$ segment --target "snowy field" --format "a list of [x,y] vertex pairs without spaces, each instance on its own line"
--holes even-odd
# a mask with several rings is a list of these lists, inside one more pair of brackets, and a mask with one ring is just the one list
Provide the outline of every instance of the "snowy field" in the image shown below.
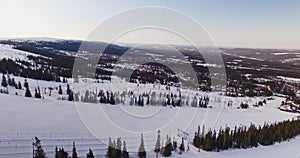
[[[63,147],[70,152],[72,147],[72,142],[75,141],[79,155],[84,156],[88,150],[89,147],[93,149],[95,154],[100,157],[104,155],[106,151],[106,145],[99,141],[90,133],[82,122],[76,110],[76,106],[94,106],[96,105],[87,103],[76,105],[72,102],[49,99],[40,100],[40,99],[25,98],[21,96],[13,96],[0,94],[1,101],[0,108],[0,128],[0,158],[8,158],[12,157],[17,158],[30,157],[32,153],[32,138],[37,135],[41,140],[48,157],[53,157],[55,146]],[[281,102],[282,98],[275,98],[275,100],[268,101],[266,106],[255,108],[250,108],[245,110],[237,109],[228,109],[222,110],[221,114],[217,121],[212,128],[218,129],[227,125],[233,127],[236,125],[244,125],[248,126],[251,123],[263,125],[266,122],[270,123],[282,120],[290,119],[296,116],[295,114],[287,113],[279,111],[275,106]],[[246,150],[242,149],[222,152],[208,152],[202,151],[199,153],[191,147],[191,151],[184,153],[184,157],[194,157],[199,156],[207,158],[228,157],[237,157],[241,158],[254,157],[280,157],[290,155],[287,157],[298,157],[299,155],[297,148],[300,144],[300,138],[267,147],[260,147]],[[141,120],[127,120],[121,117],[122,111],[118,106],[108,105],[101,105],[101,107],[109,113],[110,117],[120,125],[129,126],[130,130],[137,131],[149,128],[149,126],[160,126],[160,122],[165,119],[167,115],[172,116],[178,111],[178,108],[163,107],[161,111],[161,107],[140,107],[122,106],[122,109],[129,110],[133,108],[143,111],[153,111],[153,109],[160,109],[160,113],[152,122],[144,123],[137,123]],[[190,134],[188,140],[191,141],[194,132],[199,124],[203,123],[203,118],[208,109],[200,109],[187,130]],[[140,138],[138,134],[134,136],[119,135],[127,142],[128,151],[136,151],[140,142]],[[145,135],[145,141],[146,149],[150,151],[146,154],[154,156],[152,150],[156,139],[156,135],[150,136]],[[180,109],[183,117],[187,115],[196,108],[186,107]],[[162,131],[162,133],[168,133],[173,137],[177,137],[177,130]],[[214,113],[219,113],[219,110],[212,109],[210,114],[215,117]],[[208,118],[203,124],[211,125]],[[102,138],[101,141],[107,142],[107,138]],[[173,128],[180,128],[180,121],[177,126]],[[174,158],[180,155],[173,154]],[[161,138],[165,138],[164,134]]]
[[[15,60],[17,59],[25,61],[29,61],[27,57],[28,56],[32,56],[36,57],[39,56],[41,55],[39,55],[32,53],[28,52],[15,49],[13,49],[13,46],[8,45],[0,44],[0,59],[6,58],[7,59]],[[43,56],[42,56],[41,57],[47,58]]]

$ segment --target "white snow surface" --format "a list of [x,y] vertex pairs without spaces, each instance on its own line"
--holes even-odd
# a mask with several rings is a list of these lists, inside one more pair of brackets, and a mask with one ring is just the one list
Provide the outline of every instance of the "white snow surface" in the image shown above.
[[33,53],[28,52],[15,49],[13,49],[13,46],[9,45],[0,44],[0,59],[4,59],[3,58],[15,60],[17,59],[21,60],[28,61],[28,60],[27,56],[31,55],[32,56],[41,56]]
[[[175,108],[156,106],[149,106],[141,107],[122,105],[105,105],[86,103],[77,103],[60,100],[56,90],[55,89],[50,97],[48,93],[44,95],[45,99],[23,98],[25,90],[16,90],[12,87],[9,87],[10,95],[0,94],[0,130],[0,158],[23,158],[32,156],[32,138],[38,136],[41,140],[48,157],[54,157],[54,150],[56,146],[63,147],[71,154],[72,148],[72,142],[75,141],[78,153],[80,156],[84,157],[90,147],[98,157],[103,157],[106,152],[108,136],[114,139],[119,136],[126,141],[128,150],[131,152],[137,151],[140,141],[140,132],[144,132],[144,138],[148,157],[155,157],[153,150],[156,139],[156,132],[146,132],[156,127],[155,129],[161,129],[161,136],[164,142],[167,134],[179,140],[181,140],[177,135],[177,128],[184,129],[190,134],[186,142],[191,142],[198,125],[205,125],[206,129],[210,128],[218,130],[221,127],[228,126],[232,128],[236,125],[241,125],[248,126],[252,123],[259,125],[266,123],[272,123],[293,118],[298,114],[283,112],[276,108],[284,98],[274,97],[275,100],[268,100],[265,106],[254,108],[250,105],[254,103],[264,98],[234,98],[223,96],[219,96],[218,93],[209,93],[201,94],[212,97],[211,101],[212,109],[204,109],[189,107]],[[270,146],[259,146],[258,148],[244,149],[238,149],[219,152],[206,152],[201,150],[200,154],[190,143],[191,150],[180,155],[173,151],[172,157],[234,158],[270,157],[277,158],[285,156],[288,157],[299,157],[298,148],[300,144],[300,138],[298,137],[288,142],[284,142]],[[110,131],[113,129],[106,129],[103,121],[96,120],[103,135],[99,140],[94,137],[85,125],[77,111],[81,106],[86,109],[101,108],[110,119],[116,124],[128,130],[137,132],[131,135],[125,134],[122,130],[118,131]],[[38,86],[43,87],[56,87],[60,84],[62,84],[64,92],[66,84],[51,82],[33,80],[27,79],[33,95],[34,93],[33,89]],[[127,117],[123,111],[138,114],[145,116],[154,113],[149,121],[145,122],[139,117]],[[190,125],[186,128],[180,120],[184,120],[194,113],[197,109],[194,119],[190,121]],[[247,100],[250,104],[249,109],[236,109],[240,102]],[[162,128],[169,121],[172,116],[177,116],[171,128]],[[140,85],[139,91],[146,91],[153,85]],[[98,86],[108,90],[110,83],[104,83]],[[232,100],[233,106],[231,107],[223,106],[228,100]],[[14,77],[16,82],[21,81],[23,84],[24,78],[18,77]],[[134,83],[126,88],[135,87]],[[187,95],[194,92],[186,91]],[[120,135],[113,135],[118,132]],[[135,156],[135,152],[130,155]],[[14,95],[17,91],[18,96]],[[74,87],[78,86],[70,84]],[[99,116],[103,118],[106,116]]]

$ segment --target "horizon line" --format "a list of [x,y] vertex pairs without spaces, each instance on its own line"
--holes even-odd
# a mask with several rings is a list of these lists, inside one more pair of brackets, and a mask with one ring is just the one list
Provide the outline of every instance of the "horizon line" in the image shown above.
[[[0,41],[3,40],[27,40],[46,41],[55,41],[53,40],[60,41],[72,41],[91,42],[99,42],[112,44],[119,45],[124,45],[122,46],[137,44],[150,44],[148,43],[127,42],[122,42],[110,43],[105,41],[95,40],[88,40],[76,38],[60,37],[53,37],[47,36],[49,37],[41,36],[29,36],[23,37],[20,36],[16,37],[0,37]],[[299,48],[295,48],[277,47],[267,47],[269,46],[264,47],[258,46],[254,46],[230,45],[219,45],[215,44],[215,47],[219,49],[258,49],[277,50],[300,50],[300,46]],[[191,47],[191,45],[184,44],[180,43],[160,43],[156,42],[158,43],[150,43],[152,44],[163,45],[182,46]]]

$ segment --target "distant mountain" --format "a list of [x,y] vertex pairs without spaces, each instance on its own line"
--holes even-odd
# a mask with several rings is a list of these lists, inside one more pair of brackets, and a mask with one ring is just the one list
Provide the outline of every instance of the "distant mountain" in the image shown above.
[[[121,55],[129,48],[121,46],[120,46],[113,44],[109,44],[102,42],[94,42],[75,40],[51,39],[40,38],[26,39],[10,39],[0,40],[0,44],[5,44],[14,46],[15,49],[22,50],[33,53],[46,56],[48,57],[52,57],[56,55],[62,55],[66,52],[72,52],[74,53],[78,51],[82,45],[83,43],[85,47],[80,50],[82,51],[86,51],[92,53],[98,53],[100,49],[105,49],[104,53],[110,54]],[[64,54],[66,55],[70,55],[71,54]],[[84,49],[84,48],[88,48],[89,49]]]

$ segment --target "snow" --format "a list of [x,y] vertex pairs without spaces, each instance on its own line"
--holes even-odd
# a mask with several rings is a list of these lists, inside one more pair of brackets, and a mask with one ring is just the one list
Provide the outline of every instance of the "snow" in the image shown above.
[[271,53],[276,56],[281,55],[294,54],[289,52],[286,52],[282,53]]
[[36,56],[34,57],[41,56],[33,53],[28,52],[15,49],[13,49],[13,46],[8,45],[0,44],[0,59],[7,58],[5,59],[10,59],[14,60],[19,59],[24,61],[28,61],[27,55],[28,56]]
[[[44,94],[45,99],[24,98],[23,96],[14,96],[15,91],[24,96],[24,90],[16,90],[9,86],[10,95],[0,94],[0,120],[6,120],[0,122],[0,158],[13,158],[30,157],[32,153],[32,138],[38,136],[41,140],[48,157],[53,157],[55,146],[64,147],[67,151],[71,152],[72,142],[75,141],[79,155],[84,156],[90,147],[93,149],[95,154],[100,157],[105,154],[107,140],[110,136],[114,139],[119,136],[126,141],[129,152],[136,152],[140,142],[140,133],[144,132],[145,145],[149,156],[153,158],[155,154],[152,150],[156,139],[157,129],[161,130],[161,136],[164,141],[167,134],[180,140],[177,136],[177,128],[182,129],[189,133],[188,142],[192,141],[194,131],[196,130],[198,125],[204,124],[207,128],[217,129],[227,126],[231,127],[243,125],[248,126],[252,123],[259,125],[293,118],[298,115],[292,113],[282,112],[276,108],[284,98],[274,96],[274,100],[268,100],[266,105],[255,108],[251,106],[249,109],[236,109],[241,102],[247,102],[251,105],[264,98],[233,98],[219,95],[218,93],[204,93],[198,95],[206,95],[211,97],[212,109],[204,109],[188,107],[179,108],[175,108],[156,106],[149,106],[141,107],[121,105],[119,106],[72,102],[57,100],[59,96],[55,89],[52,95]],[[235,157],[243,158],[254,157],[280,157],[284,156],[293,157],[297,157],[296,147],[300,145],[300,138],[295,138],[297,139],[266,147],[261,146],[251,149],[239,149],[220,152],[208,152],[202,151],[199,153],[190,145],[191,151],[183,153],[183,156],[173,153],[173,157],[193,157],[215,158],[220,157],[224,158]],[[93,111],[102,110],[105,115],[95,116],[91,113],[91,115],[99,126],[94,129],[101,129],[100,134],[101,138],[93,129],[84,118],[84,113],[80,110],[88,110]],[[62,84],[64,92],[66,84],[28,79],[33,94],[33,89],[39,85],[41,87],[56,87],[60,84]],[[104,118],[108,118],[116,125],[120,128],[119,130],[107,128]],[[122,81],[123,88],[119,84],[117,90],[125,88],[129,89],[133,88],[137,88],[135,84],[126,84]],[[154,85],[142,85],[138,88],[142,92],[147,90]],[[109,90],[111,83],[105,82],[98,87]],[[18,77],[14,77],[16,81],[23,83],[24,78]],[[72,84],[69,78],[69,83],[74,87],[80,90],[80,85]],[[233,103],[232,107],[225,106],[229,100]],[[197,92],[190,90],[186,90],[186,94],[192,94]],[[121,129],[125,129],[132,132],[126,133]],[[155,89],[158,91],[165,87]],[[186,120],[190,123],[187,127]],[[85,82],[90,82],[86,78]],[[92,133],[96,134],[97,138]]]
[[286,77],[282,76],[278,76],[276,77],[286,81],[293,82],[298,82],[299,84],[300,80],[299,78]]

